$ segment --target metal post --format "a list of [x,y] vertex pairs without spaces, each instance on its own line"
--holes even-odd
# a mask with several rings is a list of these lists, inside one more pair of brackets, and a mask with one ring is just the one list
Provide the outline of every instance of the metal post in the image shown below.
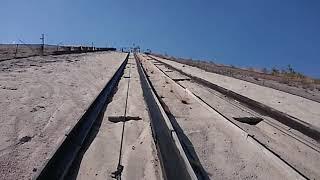
[[20,44],[16,44],[16,45],[15,58],[17,58],[18,49],[18,45]]
[[41,55],[44,55],[44,45],[45,41],[44,34],[42,34],[42,37],[40,39],[42,40],[41,51]]

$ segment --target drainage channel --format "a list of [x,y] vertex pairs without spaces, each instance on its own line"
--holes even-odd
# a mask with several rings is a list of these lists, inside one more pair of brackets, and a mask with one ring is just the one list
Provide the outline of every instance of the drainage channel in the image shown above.
[[113,76],[100,93],[88,108],[82,117],[78,121],[76,125],[67,133],[61,143],[51,156],[47,161],[39,173],[32,179],[37,179],[41,180],[43,179],[47,180],[54,179],[63,179],[65,176],[76,157],[92,127],[94,123],[97,119],[112,96],[113,93],[116,89],[118,83],[124,71],[124,69],[128,61],[129,53],[126,58],[119,68]]
[[160,99],[155,92],[154,88],[151,83],[145,71],[136,54],[134,54],[137,64],[143,91],[143,95],[146,103],[148,107],[149,113],[151,120],[151,127],[153,135],[154,140],[157,148],[159,159],[160,157],[161,166],[164,178],[169,180],[174,179],[197,179],[196,175],[190,164],[177,135],[168,117],[159,100]]

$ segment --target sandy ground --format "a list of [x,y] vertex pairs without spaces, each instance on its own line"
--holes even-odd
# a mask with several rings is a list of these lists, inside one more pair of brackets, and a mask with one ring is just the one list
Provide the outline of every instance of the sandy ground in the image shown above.
[[[283,159],[307,177],[311,179],[320,179],[320,173],[317,168],[320,167],[320,144],[314,141],[313,144],[308,144],[306,140],[312,142],[311,140],[298,133],[294,135],[290,128],[280,124],[275,120],[269,117],[264,116],[247,108],[236,101],[228,98],[218,92],[198,84],[192,81],[184,80],[186,81],[178,81],[179,84],[191,91],[219,112],[250,134],[254,135],[254,137],[274,152],[276,153]],[[187,77],[175,71],[169,70],[166,66],[160,65],[155,65],[172,79],[182,79]],[[258,117],[264,120],[255,125],[251,125],[234,120],[234,118],[242,118],[245,117]]]
[[148,62],[143,61],[144,67],[146,70],[154,87],[159,95],[166,104],[178,124],[178,128],[182,129],[178,131],[179,139],[183,141],[182,144],[186,144],[190,151],[194,150],[201,164],[211,179],[289,179],[282,170],[275,166],[257,147],[240,137],[241,135],[234,131],[234,129],[226,125],[226,121],[220,114],[209,111],[180,87],[167,80],[160,71]]
[[286,113],[301,120],[320,128],[320,119],[319,121],[320,113],[320,103],[306,99],[301,97],[286,93],[281,91],[266,87],[257,85],[252,83],[229,77],[213,73],[207,72],[198,68],[156,57],[153,57],[183,71],[194,76],[196,76],[211,82],[215,84],[230,90],[264,104],[269,106],[273,108]]
[[0,109],[1,113],[0,120],[1,125],[0,130],[1,135],[0,142],[0,179],[28,179],[34,175],[42,165],[44,161],[53,150],[69,128],[73,126],[93,100],[98,94],[119,67],[127,55],[123,53],[100,53],[37,57],[6,61],[0,62]]
[[131,54],[123,76],[119,83],[118,90],[115,94],[112,101],[107,107],[104,117],[95,138],[84,154],[77,175],[77,179],[111,179],[111,173],[115,171],[118,163],[120,143],[122,130],[122,122],[112,122],[107,119],[111,116],[123,116],[124,114],[128,81],[129,81],[129,89],[127,111],[127,116],[139,116],[141,120],[130,120],[125,123],[125,125],[122,164],[124,166],[124,170],[122,174],[122,178],[135,180],[146,179],[162,179],[161,170],[154,143],[151,134],[150,121],[147,108],[144,102],[142,90],[135,60]]

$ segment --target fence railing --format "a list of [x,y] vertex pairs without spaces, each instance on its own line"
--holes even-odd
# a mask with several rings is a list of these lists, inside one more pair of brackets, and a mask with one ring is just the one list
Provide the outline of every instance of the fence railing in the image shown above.
[[83,46],[67,46],[51,45],[33,44],[0,44],[0,61],[5,60],[20,58],[35,56],[44,55],[57,55],[61,54],[80,53],[92,52],[101,51],[114,51],[117,49],[115,48],[102,48]]

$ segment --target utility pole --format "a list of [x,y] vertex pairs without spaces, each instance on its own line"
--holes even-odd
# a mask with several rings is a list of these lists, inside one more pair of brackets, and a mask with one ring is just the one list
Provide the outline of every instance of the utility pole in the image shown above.
[[40,39],[42,40],[41,51],[41,55],[44,55],[44,48],[45,38],[43,33]]

